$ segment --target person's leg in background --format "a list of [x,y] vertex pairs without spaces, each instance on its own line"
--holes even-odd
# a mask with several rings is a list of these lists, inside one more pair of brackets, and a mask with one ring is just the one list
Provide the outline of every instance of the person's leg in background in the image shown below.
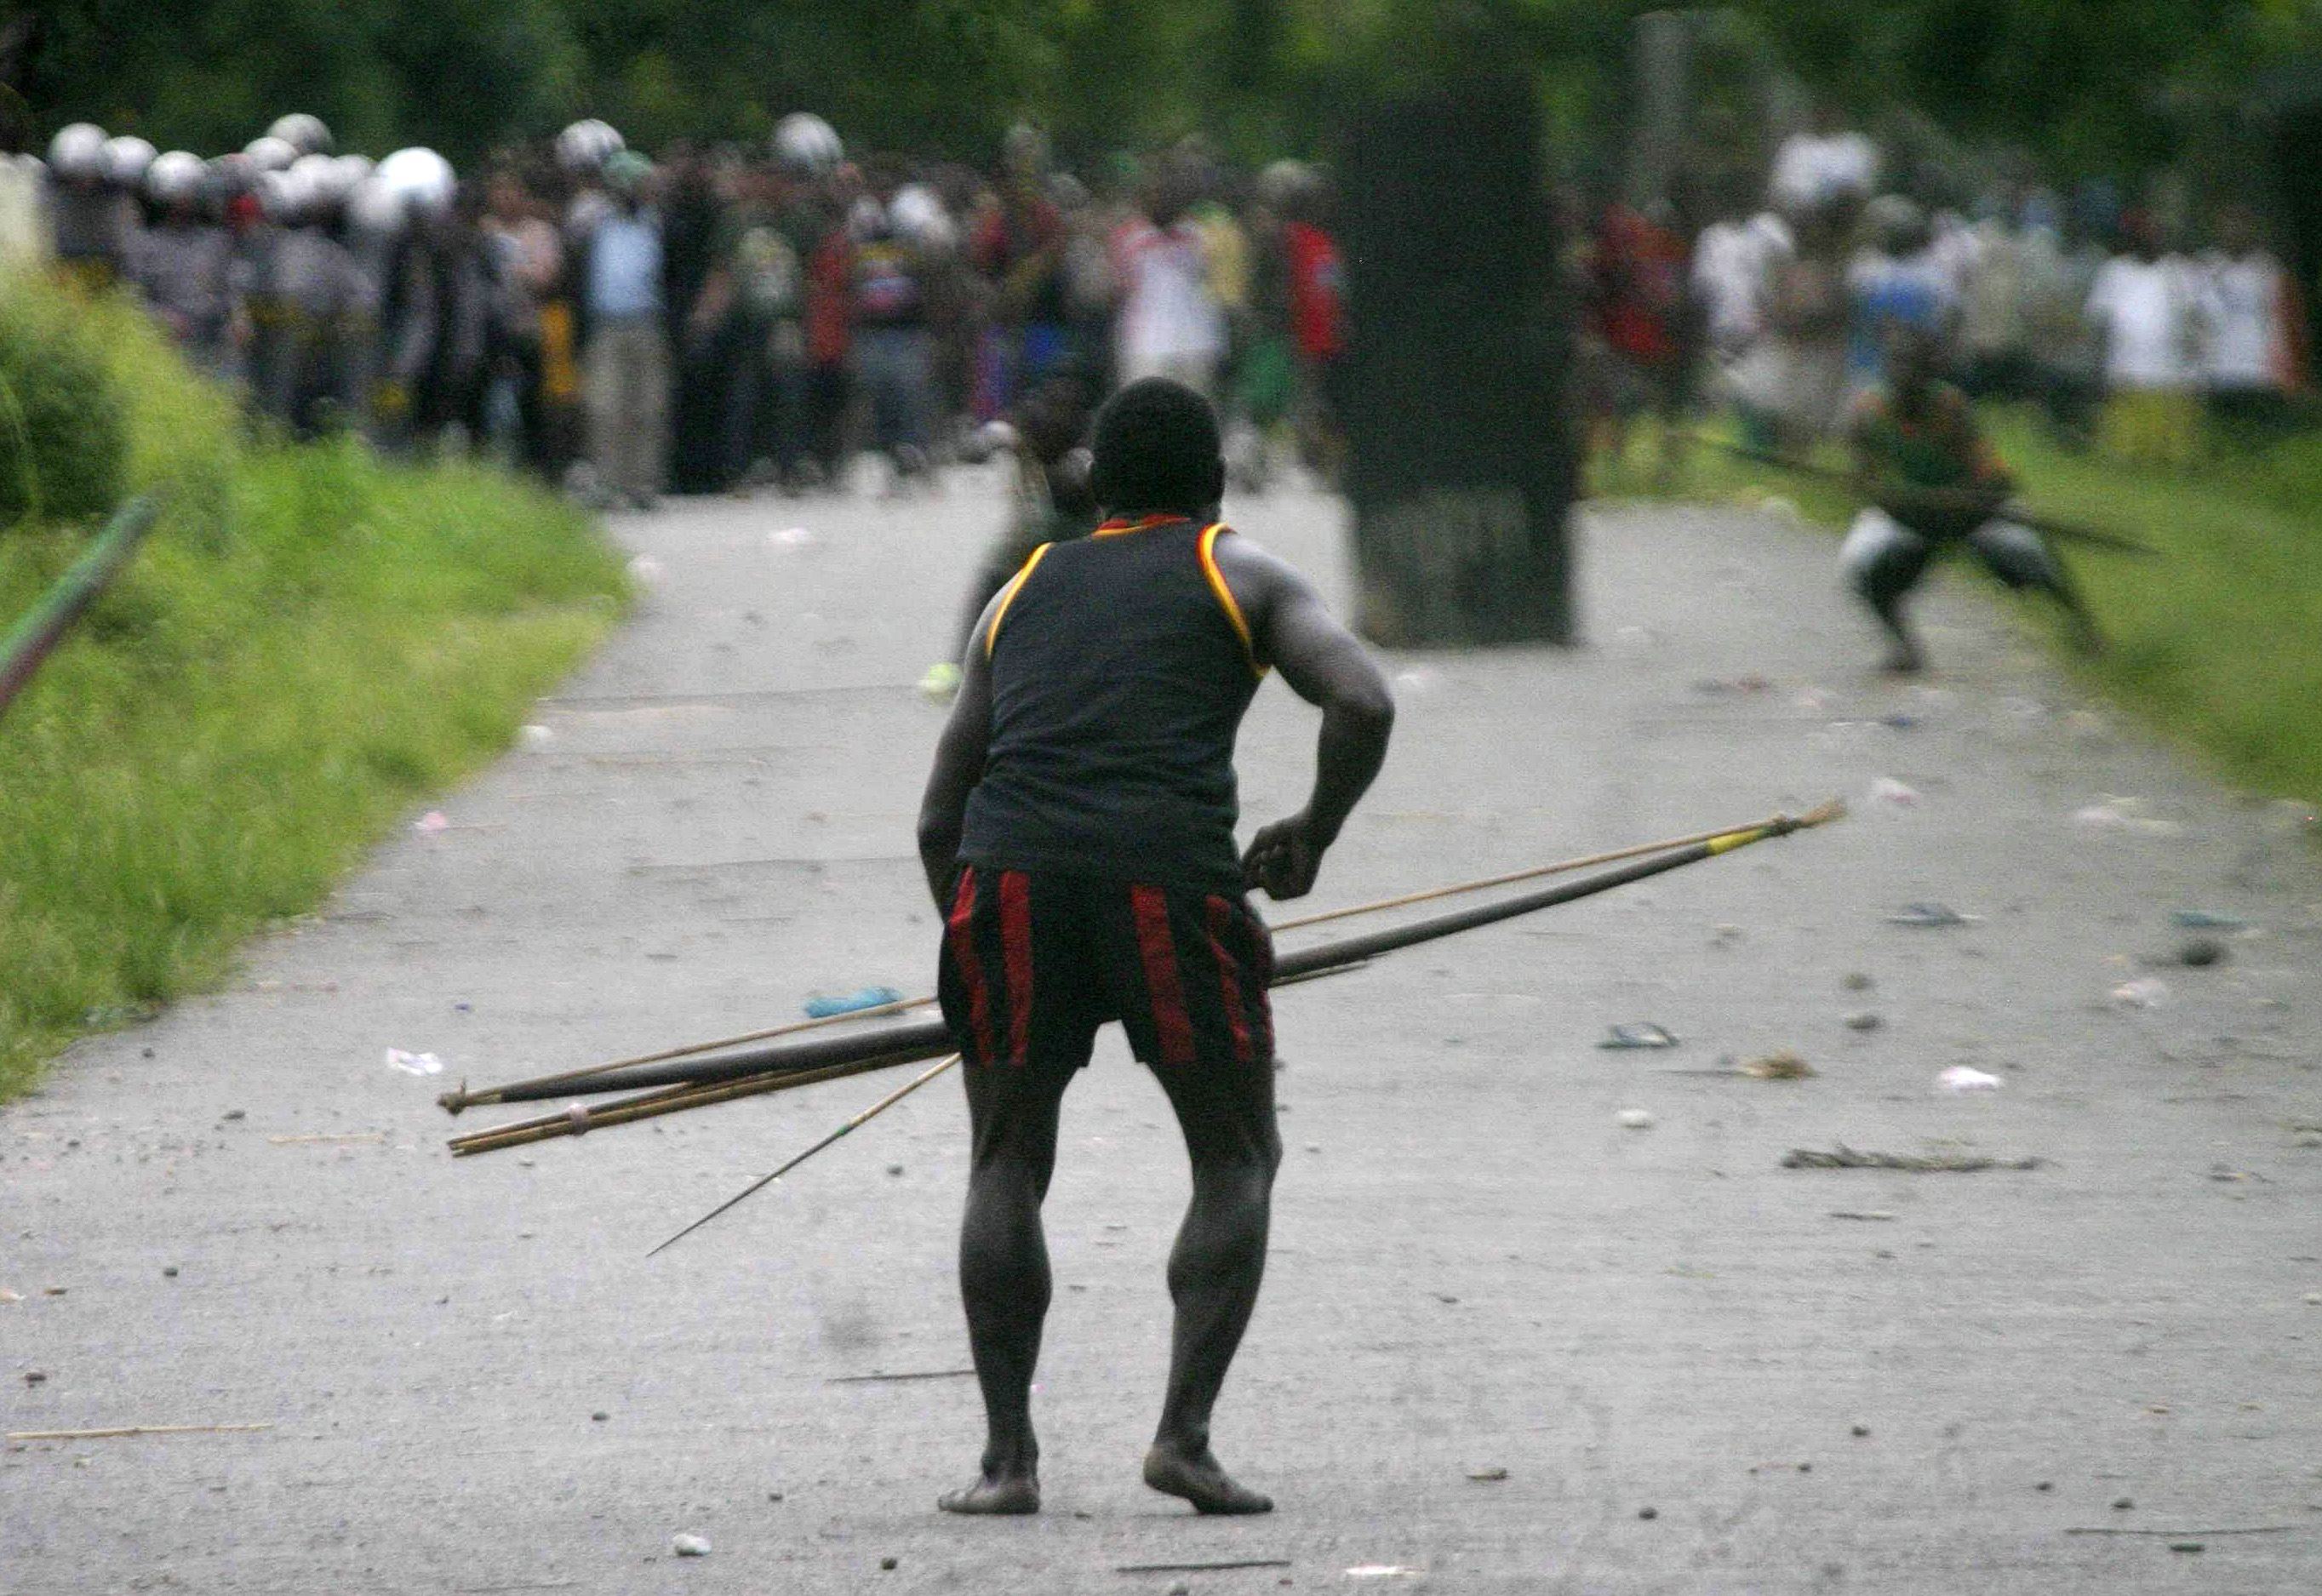
[[672,356],[668,342],[657,321],[645,319],[637,326],[632,365],[634,434],[631,467],[633,500],[642,508],[651,508],[666,484],[672,377]]
[[624,423],[624,366],[616,323],[600,323],[593,327],[582,355],[582,399],[588,434],[588,457],[595,480],[595,496],[607,505],[617,500],[620,493],[621,437]]
[[1933,546],[1928,540],[1901,525],[1885,512],[1873,506],[1860,511],[1842,543],[1839,557],[1841,568],[1852,589],[1864,600],[1890,638],[1892,648],[1885,668],[1898,674],[1915,673],[1924,668],[1924,656],[1903,614],[1902,603],[1932,559]]

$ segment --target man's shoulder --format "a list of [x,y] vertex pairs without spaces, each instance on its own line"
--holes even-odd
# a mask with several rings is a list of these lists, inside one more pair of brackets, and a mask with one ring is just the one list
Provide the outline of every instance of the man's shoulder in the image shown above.
[[1308,584],[1296,568],[1248,536],[1221,523],[1220,534],[1211,545],[1219,569],[1238,600],[1253,617],[1262,615],[1271,602],[1285,592],[1303,589]]

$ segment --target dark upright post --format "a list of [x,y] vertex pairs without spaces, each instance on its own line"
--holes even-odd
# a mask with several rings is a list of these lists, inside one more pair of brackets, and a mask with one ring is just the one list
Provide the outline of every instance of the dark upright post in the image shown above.
[[1491,77],[1424,97],[1388,99],[1358,112],[1348,133],[1341,187],[1351,331],[1346,377],[1347,488],[1353,505],[1362,630],[1381,644],[1409,645],[1573,640],[1576,628],[1565,519],[1575,491],[1575,457],[1565,391],[1569,351],[1568,289],[1550,209],[1531,88],[1522,78]]

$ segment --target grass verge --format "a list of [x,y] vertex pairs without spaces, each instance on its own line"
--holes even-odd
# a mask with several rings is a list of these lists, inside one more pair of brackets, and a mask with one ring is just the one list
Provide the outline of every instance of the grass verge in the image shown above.
[[[549,496],[483,469],[391,465],[352,443],[281,447],[244,443],[229,400],[189,374],[128,306],[99,306],[88,312],[130,403],[132,484],[167,487],[170,508],[136,561],[0,722],[0,1100],[29,1088],[44,1059],[82,1031],[125,1022],[226,975],[241,942],[270,923],[310,910],[416,798],[458,780],[512,742],[527,705],[587,652],[616,622],[626,592],[619,558],[586,519]],[[78,551],[86,528],[0,529],[0,618],[22,614]]]
[[[1986,416],[1996,442],[2022,480],[2026,501],[2049,515],[2120,532],[2159,548],[2166,558],[2148,561],[2060,545],[2112,643],[2094,661],[2066,656],[2074,674],[2187,748],[2237,786],[2308,804],[2322,803],[2322,438],[2298,438],[2262,449],[2224,453],[2189,471],[2163,472],[2060,449],[2025,415],[2004,410]],[[1639,435],[1624,459],[1595,472],[1595,489],[1614,497],[1673,497],[1752,504],[1771,492],[1787,497],[1808,520],[1842,528],[1857,507],[1843,489],[1693,446],[1668,486],[1654,481],[1659,437]]]

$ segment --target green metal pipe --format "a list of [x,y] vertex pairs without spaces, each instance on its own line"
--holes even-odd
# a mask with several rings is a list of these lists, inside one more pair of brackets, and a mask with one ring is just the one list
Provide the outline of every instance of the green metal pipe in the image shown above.
[[140,496],[118,510],[84,553],[0,643],[0,716],[5,712],[74,625],[126,565],[158,518],[159,500],[151,494]]

